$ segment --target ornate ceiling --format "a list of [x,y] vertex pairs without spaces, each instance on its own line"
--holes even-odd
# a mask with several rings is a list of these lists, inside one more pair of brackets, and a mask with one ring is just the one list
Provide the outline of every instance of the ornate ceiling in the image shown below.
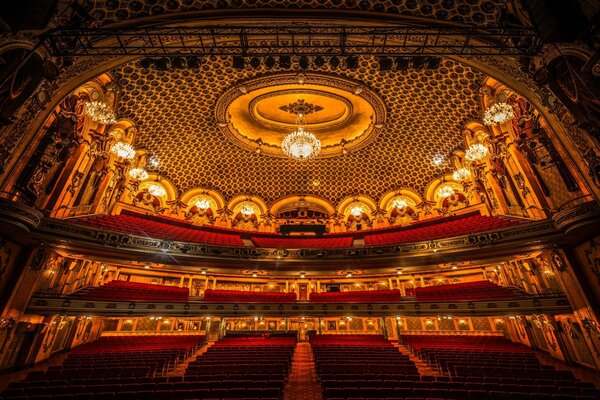
[[289,8],[370,11],[401,15],[423,17],[482,26],[497,26],[507,8],[502,0],[468,0],[464,1],[444,0],[268,0],[96,0],[88,2],[87,10],[92,20],[104,25],[120,21],[151,16],[166,15],[184,11],[211,10],[218,9]]
[[[463,146],[462,127],[467,121],[480,118],[478,91],[484,76],[467,66],[445,59],[437,70],[379,71],[377,59],[362,57],[358,69],[331,68],[328,64],[316,70],[295,72],[307,74],[315,72],[337,76],[366,86],[380,97],[387,108],[384,126],[374,140],[363,148],[347,154],[301,162],[249,151],[233,143],[221,130],[214,114],[219,98],[232,87],[262,76],[276,76],[291,71],[248,67],[241,71],[231,67],[231,59],[214,57],[203,62],[199,69],[173,69],[165,71],[141,67],[138,62],[132,62],[111,71],[120,87],[119,117],[132,119],[141,129],[135,145],[157,155],[161,162],[161,173],[175,184],[180,194],[195,187],[211,188],[230,198],[240,194],[257,195],[269,203],[286,195],[307,194],[324,197],[335,204],[346,197],[361,194],[377,199],[388,191],[401,188],[410,188],[422,193],[429,182],[452,169],[447,157],[453,150]],[[446,161],[439,167],[431,162],[438,155],[446,156]]]

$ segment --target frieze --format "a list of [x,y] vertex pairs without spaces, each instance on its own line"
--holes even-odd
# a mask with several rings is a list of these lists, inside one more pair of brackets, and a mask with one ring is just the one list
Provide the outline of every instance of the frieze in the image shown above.
[[[183,303],[162,303],[95,301],[94,313],[100,315],[127,316],[138,316],[153,315],[159,311],[163,316],[190,315],[236,316],[245,315],[254,315],[258,309],[263,316],[290,315],[313,316],[324,316],[332,314],[351,314],[357,316],[370,316],[374,314],[385,316],[395,316],[400,310],[403,316],[435,316],[441,313],[458,314],[467,312],[471,315],[487,315],[512,314],[518,311],[520,315],[534,314],[542,312],[548,315],[570,313],[571,309],[565,297],[541,297],[540,298],[524,299],[519,302],[500,301],[443,303],[422,303],[410,302],[382,304],[330,304],[325,308],[311,304],[225,304],[193,302]],[[52,298],[40,298],[33,296],[27,311],[39,315],[51,315],[59,312],[63,315],[75,315],[89,309],[89,301],[76,299]]]
[[[365,248],[339,249],[292,249],[286,250],[276,249],[225,247],[194,243],[163,240],[113,232],[102,231],[52,219],[41,219],[38,228],[33,231],[33,237],[44,238],[47,242],[49,237],[63,244],[71,238],[80,239],[76,242],[80,252],[87,245],[93,246],[110,247],[137,252],[156,252],[157,250],[175,257],[180,256],[203,258],[217,256],[224,259],[262,259],[266,260],[291,259],[316,260],[324,258],[337,259],[381,257],[397,258],[399,254],[421,256],[431,255],[432,250],[461,249],[467,251],[501,243],[506,244],[524,237],[532,237],[538,242],[547,233],[555,240],[560,228],[574,221],[592,223],[600,211],[597,205],[584,204],[562,213],[554,221],[550,220],[504,229],[500,231],[424,242],[408,243],[400,245]],[[6,221],[15,221],[15,225],[21,226],[15,212],[27,208],[17,203],[11,203],[3,199],[0,203],[0,215]],[[528,244],[522,243],[520,249]]]

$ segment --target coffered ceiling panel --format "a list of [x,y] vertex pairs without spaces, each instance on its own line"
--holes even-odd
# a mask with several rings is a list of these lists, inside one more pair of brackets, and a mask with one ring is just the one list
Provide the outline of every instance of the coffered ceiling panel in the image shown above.
[[[367,87],[381,99],[387,108],[385,123],[376,138],[366,146],[348,154],[301,162],[249,151],[233,143],[219,128],[215,115],[215,108],[221,96],[233,87],[263,76],[290,74],[289,69],[284,70],[248,67],[241,71],[232,67],[230,58],[213,57],[204,60],[199,68],[159,71],[153,68],[142,68],[137,60],[111,71],[120,87],[119,116],[132,119],[141,129],[135,147],[146,148],[161,160],[161,172],[177,186],[180,194],[194,187],[213,188],[229,198],[239,194],[254,194],[269,202],[290,194],[310,194],[324,197],[334,203],[349,195],[361,193],[377,199],[388,190],[407,187],[422,193],[431,180],[452,170],[448,157],[452,150],[463,146],[461,133],[463,124],[470,120],[479,118],[478,89],[483,79],[482,74],[454,61],[444,59],[437,70],[380,71],[377,59],[362,57],[358,69],[332,68],[326,63],[324,67],[291,73],[312,73],[339,77]],[[441,154],[447,158],[441,166],[433,165],[432,160]]]

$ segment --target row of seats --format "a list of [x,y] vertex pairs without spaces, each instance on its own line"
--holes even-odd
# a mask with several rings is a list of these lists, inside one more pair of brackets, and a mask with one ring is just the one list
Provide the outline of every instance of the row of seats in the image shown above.
[[292,292],[262,292],[244,291],[222,290],[217,290],[207,289],[204,293],[204,301],[207,302],[234,303],[294,303],[296,300],[296,293]]
[[274,336],[264,335],[260,336],[252,335],[246,336],[237,335],[232,337],[227,336],[214,344],[204,353],[189,363],[185,373],[185,378],[191,377],[205,381],[217,382],[222,388],[246,390],[241,394],[230,394],[230,397],[258,397],[253,393],[257,390],[255,380],[257,374],[270,377],[263,380],[260,386],[261,390],[266,391],[261,397],[271,397],[282,398],[284,385],[291,368],[292,359],[297,340],[295,336]]
[[379,335],[312,335],[310,339],[316,370],[321,382],[324,400],[334,397],[344,398],[351,397],[378,398],[377,387],[362,388],[356,384],[366,377],[379,380],[379,386],[384,386],[384,380],[394,379],[399,380],[408,377],[417,380],[419,376],[416,366],[406,355],[402,355],[391,343]]
[[[163,376],[207,341],[204,335],[150,335],[148,336],[124,336],[102,337],[96,341],[74,348],[61,365],[49,367],[46,371],[34,371],[29,373],[24,381],[11,383],[7,389],[0,394],[0,398],[5,399],[101,399],[105,400],[127,398],[135,399],[214,398],[211,393],[220,387],[208,387],[203,380],[198,386],[191,386],[191,381],[186,381],[185,392],[191,396],[174,397],[178,385],[184,385],[182,377],[171,377]],[[273,393],[261,393],[258,397],[273,398]],[[197,392],[203,392],[203,397],[197,396]]]
[[[425,302],[504,300],[527,298],[525,293],[515,289],[499,286],[487,281],[478,281],[465,283],[410,289],[406,291],[407,297],[402,299],[399,289],[364,291],[334,292],[310,292],[308,301],[318,303],[395,303],[403,300]],[[209,290],[204,293],[204,301],[211,302],[236,303],[292,303],[296,301],[296,294],[292,292],[259,292],[224,290]]]
[[[540,365],[531,349],[521,345],[516,345],[500,337],[419,335],[403,336],[402,340],[420,349],[414,353],[425,358],[433,356],[438,364],[429,363],[434,369],[441,363],[446,366],[439,372],[445,375],[435,376],[419,375],[414,364],[380,336],[362,335],[318,335],[310,338],[325,400],[348,399],[426,399],[471,400],[497,399],[502,400],[538,399],[559,400],[588,400],[599,398],[600,392],[591,384],[577,381],[569,371],[556,371],[551,367]],[[468,376],[460,375],[461,370],[456,370],[454,362],[464,364],[483,355],[489,363],[514,373],[497,376]],[[439,355],[448,351],[456,350],[455,358],[445,359]],[[521,370],[536,370],[537,376],[527,376]],[[465,352],[457,351],[461,343],[465,345]],[[432,342],[434,353],[426,346]]]
[[[256,246],[267,248],[352,248],[354,238],[364,238],[366,246],[382,246],[452,237],[505,228],[520,223],[514,220],[492,216],[484,216],[477,214],[465,215],[418,222],[410,226],[389,228],[353,233],[330,234],[319,237],[300,237],[261,233],[254,233],[249,237]],[[74,223],[113,231],[166,240],[184,241],[222,246],[241,247],[245,245],[241,238],[249,233],[231,229],[195,226],[189,222],[173,218],[145,215],[125,210],[120,215],[106,215],[71,219]]]
[[375,303],[379,302],[384,303],[393,303],[401,301],[400,291],[397,289],[392,290],[359,291],[341,292],[311,292],[308,299],[312,302],[323,303]]
[[208,229],[195,226],[188,222],[171,218],[151,216],[124,211],[118,215],[106,215],[73,219],[72,221],[76,223],[96,228],[132,234],[140,236],[168,240],[181,241],[206,244],[221,246],[240,247],[244,246],[239,233],[222,229]]
[[383,233],[371,232],[365,232],[365,242],[367,246],[381,246],[439,239],[450,237],[467,235],[479,232],[489,231],[513,226],[519,223],[515,221],[491,216],[472,215],[464,217],[456,217],[448,221],[442,219],[433,224],[428,224],[424,226],[419,226],[407,227],[403,229],[387,230]]
[[415,288],[406,290],[406,296],[414,296],[416,301],[421,302],[469,301],[505,300],[524,298],[528,296],[524,293],[516,289],[500,286],[486,280],[481,281],[462,283]]
[[354,237],[350,236],[327,235],[322,237],[307,237],[265,236],[252,236],[251,240],[257,247],[268,248],[288,249],[317,248],[348,248],[352,247]]
[[77,297],[92,300],[136,301],[169,302],[189,302],[189,290],[187,287],[183,288],[179,287],[115,280],[114,280],[97,287],[87,287],[73,294]]
[[529,347],[509,341],[503,337],[490,336],[428,335],[404,335],[400,338],[423,360],[442,373],[451,377],[454,382],[464,385],[463,390],[487,391],[489,398],[538,398],[542,399],[559,398],[592,398],[600,396],[600,391],[591,384],[578,381],[570,371],[556,370],[551,366],[541,364],[533,351]]

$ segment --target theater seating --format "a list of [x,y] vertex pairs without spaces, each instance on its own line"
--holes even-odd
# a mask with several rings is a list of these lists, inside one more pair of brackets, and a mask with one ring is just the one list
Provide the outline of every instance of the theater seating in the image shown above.
[[450,217],[429,222],[427,221],[421,222],[414,225],[401,228],[387,228],[383,230],[367,231],[364,232],[365,245],[370,246],[381,246],[431,240],[466,235],[481,232],[495,230],[512,226],[517,225],[517,221],[491,216],[482,216],[478,214],[474,215],[470,215]]
[[292,303],[296,301],[296,293],[290,292],[258,292],[244,291],[222,290],[215,290],[207,289],[204,294],[204,301],[207,302],[234,303]]
[[325,292],[319,293],[315,292],[311,292],[309,296],[310,302],[323,303],[382,303],[399,302],[401,299],[399,290],[376,290],[372,291],[360,291],[338,292]]
[[113,280],[101,286],[95,287],[89,287],[74,293],[72,296],[91,300],[137,301],[166,302],[187,302],[189,299],[189,289],[172,286],[159,285],[125,281]]
[[440,302],[463,301],[509,300],[514,299],[524,298],[529,295],[516,289],[500,286],[486,280],[481,281],[444,285],[432,286],[406,290],[406,296],[414,296],[416,301],[421,302]]
[[106,215],[82,218],[77,218],[69,220],[75,223],[100,229],[131,234],[140,236],[167,240],[171,240],[224,246],[239,247],[244,246],[239,233],[235,231],[221,228],[203,227],[195,226],[189,222],[172,218],[164,217],[158,217],[134,213],[124,210],[120,215]]
[[288,249],[319,248],[348,248],[352,247],[353,241],[353,237],[350,235],[327,235],[320,237],[289,237],[278,235],[266,235],[260,236],[256,235],[251,237],[252,242],[258,247],[269,248]]
[[423,335],[404,335],[400,338],[411,348],[413,352],[432,367],[449,376],[453,382],[462,385],[463,389],[477,398],[502,399],[587,399],[598,398],[600,391],[594,388],[593,384],[586,383],[576,380],[571,371],[560,371],[551,366],[542,365],[529,347],[511,342],[502,337],[493,336]]
[[30,372],[24,381],[11,383],[6,391],[0,394],[0,398],[28,400],[41,399],[161,399],[172,398],[172,392],[165,394],[165,390],[182,381],[181,377],[170,378],[163,376],[192,353],[205,342],[205,335],[158,335],[156,336],[127,336],[103,337],[92,343],[82,345],[73,349],[62,365],[49,367],[46,371],[38,371]]
[[388,228],[348,233],[326,235],[321,237],[299,237],[260,233],[251,234],[237,230],[207,226],[199,227],[189,222],[169,217],[144,215],[125,210],[119,215],[105,215],[70,219],[71,222],[100,229],[125,233],[152,238],[225,246],[238,247],[245,246],[241,236],[248,237],[257,247],[290,249],[299,248],[352,248],[353,240],[364,238],[366,246],[383,246],[453,237],[504,228],[517,225],[519,221],[491,216],[483,216],[477,213],[441,218],[437,218],[415,223],[409,226]]
[[405,396],[395,396],[394,390],[398,383],[404,381],[419,381],[418,369],[408,356],[403,355],[388,341],[378,335],[313,335],[310,339],[317,373],[321,381],[324,399],[341,398],[376,398],[397,397],[404,398]]
[[284,385],[291,368],[291,364],[296,343],[296,336],[292,334],[288,336],[284,335],[272,336],[266,334],[259,336],[247,336],[237,335],[233,337],[226,337],[217,342],[194,361],[190,362],[185,374],[184,381],[196,390],[206,391],[211,398],[282,398]]

